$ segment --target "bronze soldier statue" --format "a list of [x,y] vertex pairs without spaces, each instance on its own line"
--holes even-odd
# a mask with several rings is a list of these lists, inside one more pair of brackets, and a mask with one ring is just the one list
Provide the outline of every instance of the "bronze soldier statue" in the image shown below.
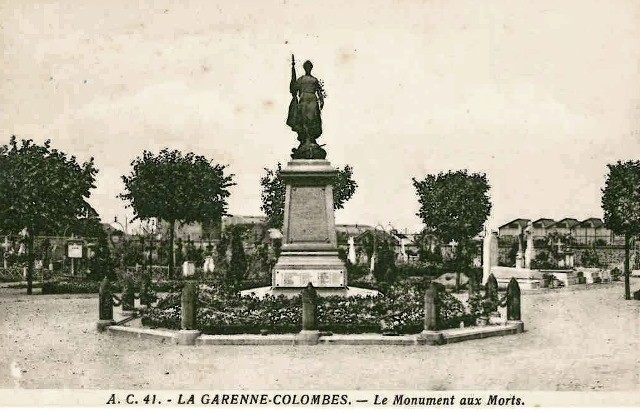
[[322,128],[321,111],[324,106],[324,99],[326,96],[321,82],[310,73],[314,65],[308,60],[304,62],[303,67],[306,73],[302,76],[296,79],[295,62],[294,56],[292,54],[292,74],[290,86],[290,91],[292,98],[289,108],[287,120],[287,124],[297,133],[300,144],[298,148],[292,150],[292,158],[297,159],[324,159],[326,156],[326,152],[316,141],[322,133]]

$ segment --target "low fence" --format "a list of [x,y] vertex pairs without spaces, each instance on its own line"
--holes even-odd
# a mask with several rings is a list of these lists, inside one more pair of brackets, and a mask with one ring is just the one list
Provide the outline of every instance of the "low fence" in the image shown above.
[[[26,280],[26,267],[20,266],[12,266],[7,268],[0,268],[0,282],[20,282]],[[51,278],[55,273],[47,269],[34,269],[33,276],[33,281],[39,281]]]
[[[443,289],[442,285],[431,283],[424,293],[423,308],[423,330],[417,339],[420,344],[436,345],[446,343],[446,339],[451,342],[497,335],[506,334],[508,330],[504,329],[495,333],[486,329],[472,329],[466,338],[462,339],[458,338],[452,340],[450,335],[448,339],[445,335],[456,329],[444,329],[451,326],[441,320],[441,305],[445,304],[442,298],[438,296]],[[519,333],[523,331],[523,324],[521,320],[521,293],[517,280],[513,277],[509,283],[506,294],[500,299],[496,278],[491,274],[484,288],[484,295],[481,299],[484,314],[490,314],[496,311],[498,307],[506,307],[506,318],[499,323],[504,327],[510,322],[519,325],[512,333]],[[180,311],[178,317],[172,319],[180,321],[180,330],[177,334],[178,343],[183,344],[193,345],[201,332],[198,328],[197,320],[198,290],[198,282],[189,278],[182,287]],[[318,344],[321,333],[318,327],[318,291],[310,284],[302,290],[302,315],[301,330],[297,338],[298,343],[309,344]],[[125,299],[125,291],[122,298],[118,298],[113,295],[109,281],[105,278],[100,286],[99,299],[99,319],[97,325],[99,331],[103,331],[108,327],[115,324],[113,316],[113,305],[123,304],[123,309],[131,309],[136,310],[133,296],[130,297],[127,308],[124,307]],[[488,317],[484,315],[486,322],[477,326],[495,325],[488,323]],[[149,305],[144,305],[139,311],[144,311]]]

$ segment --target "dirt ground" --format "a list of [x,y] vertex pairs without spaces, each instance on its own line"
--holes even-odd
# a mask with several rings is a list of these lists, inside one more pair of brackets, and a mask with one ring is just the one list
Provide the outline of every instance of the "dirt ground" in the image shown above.
[[[523,317],[526,333],[517,335],[464,342],[437,347],[421,346],[402,347],[384,346],[325,346],[305,347],[283,346],[221,346],[189,347],[97,334],[95,327],[98,311],[97,297],[87,295],[57,296],[26,296],[23,290],[0,288],[0,388],[185,389],[257,389],[394,390],[601,390],[640,391],[640,301],[624,301],[622,282],[610,285],[578,285],[559,290],[523,295]],[[632,290],[640,288],[640,279],[633,279]]]

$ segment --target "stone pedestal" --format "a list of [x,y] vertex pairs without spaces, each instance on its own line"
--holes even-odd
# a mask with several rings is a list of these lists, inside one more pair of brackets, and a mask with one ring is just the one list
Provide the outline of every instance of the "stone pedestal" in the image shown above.
[[316,345],[319,343],[320,333],[318,330],[303,330],[298,333],[294,342],[295,345]]
[[97,330],[99,332],[104,332],[107,328],[107,327],[111,326],[115,324],[115,321],[113,320],[98,320],[96,324]]
[[283,233],[283,242],[280,255],[272,274],[272,285],[273,293],[295,291],[299,293],[310,283],[323,295],[328,292],[338,294],[345,293],[347,286],[347,274],[345,265],[338,256],[337,241],[335,229],[333,201],[333,180],[337,172],[327,160],[308,160],[299,159],[288,162],[281,175],[286,187]]
[[535,248],[532,235],[528,235],[526,246],[526,248],[524,258],[524,267],[527,269],[531,269],[531,263],[535,256]]
[[428,346],[440,345],[444,343],[443,337],[443,333],[436,331],[424,330],[416,336],[416,344],[421,345],[430,345]]
[[521,269],[524,268],[524,258],[522,252],[518,252],[516,256],[515,262],[515,268]]
[[179,345],[195,345],[197,339],[202,333],[198,330],[179,330],[176,335],[176,343]]

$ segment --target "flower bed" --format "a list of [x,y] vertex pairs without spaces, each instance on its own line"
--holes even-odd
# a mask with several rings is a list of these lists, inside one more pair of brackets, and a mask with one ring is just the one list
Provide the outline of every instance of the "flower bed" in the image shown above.
[[[382,297],[343,297],[335,296],[318,298],[317,314],[318,330],[341,334],[360,333],[376,333],[391,331],[401,334],[418,333],[423,330],[424,314],[424,292],[418,288],[392,288]],[[302,320],[302,303],[300,297],[289,298],[272,296],[261,299],[252,296],[242,297],[219,288],[206,287],[201,289],[198,295],[198,304],[196,320],[198,329],[207,334],[274,333],[295,333],[300,331]],[[156,306],[144,314],[142,318],[143,325],[156,328],[180,329],[180,293],[173,293],[160,300]],[[441,289],[436,296],[440,301],[438,317],[438,323],[441,329],[458,327],[462,320],[467,324],[475,321],[458,299]]]

